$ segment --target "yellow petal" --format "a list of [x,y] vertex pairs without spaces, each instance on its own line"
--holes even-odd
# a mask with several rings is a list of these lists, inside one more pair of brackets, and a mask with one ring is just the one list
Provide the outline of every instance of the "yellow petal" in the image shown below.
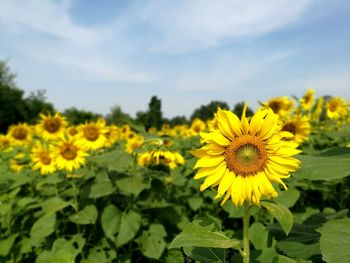
[[220,156],[207,156],[202,158],[198,160],[194,168],[195,169],[201,167],[213,167],[219,165],[223,160],[224,162],[225,157],[222,155],[218,155]]
[[219,185],[218,190],[217,198],[221,197],[231,186],[235,177],[235,174],[227,169]]

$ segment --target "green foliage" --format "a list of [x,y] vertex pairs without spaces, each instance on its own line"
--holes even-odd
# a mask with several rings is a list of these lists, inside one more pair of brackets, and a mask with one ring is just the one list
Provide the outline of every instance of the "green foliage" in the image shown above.
[[126,124],[132,120],[132,119],[129,114],[123,112],[120,106],[115,105],[115,106],[112,107],[109,114],[107,114],[106,119],[106,121],[110,124],[121,125]]
[[[232,111],[239,117],[243,116],[242,115],[245,103],[244,102],[240,102],[240,103],[235,104],[233,109]],[[253,110],[249,107],[247,107],[246,110],[246,116],[249,117],[253,116],[254,114]]]
[[68,122],[74,125],[82,124],[91,121],[95,121],[103,116],[99,115],[90,111],[82,110],[80,110],[74,107],[72,107],[67,109],[63,112],[63,114],[67,119]]
[[156,128],[159,130],[162,126],[164,121],[163,119],[161,107],[161,100],[156,96],[152,96],[150,101],[148,105],[148,110],[145,112],[137,112],[136,117],[136,121],[140,122],[140,123],[144,124],[145,129],[147,130],[152,127]]
[[225,109],[228,110],[229,108],[228,104],[226,102],[218,101],[211,101],[209,104],[205,105],[201,105],[199,108],[195,109],[191,116],[191,121],[195,119],[195,118],[199,118],[205,121],[208,120],[212,119],[214,116],[214,112],[215,114],[220,106],[221,109]]

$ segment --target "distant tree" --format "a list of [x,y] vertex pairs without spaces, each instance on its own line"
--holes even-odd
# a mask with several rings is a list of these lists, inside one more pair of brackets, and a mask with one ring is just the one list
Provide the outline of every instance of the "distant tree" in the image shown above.
[[150,101],[148,105],[148,110],[145,112],[139,111],[141,112],[137,112],[136,116],[136,120],[144,124],[146,130],[147,130],[152,127],[154,127],[158,129],[160,129],[163,123],[163,120],[161,108],[161,100],[156,96],[152,96]]
[[172,118],[167,122],[172,126],[180,125],[187,124],[188,124],[188,119],[184,116],[176,116]]
[[227,103],[226,102],[218,101],[211,101],[209,104],[200,106],[199,108],[195,109],[191,116],[191,121],[195,119],[195,118],[199,118],[205,121],[213,118],[215,113],[219,107],[222,109],[229,109],[229,107]]
[[[240,103],[235,104],[233,110],[234,113],[240,118],[243,112],[244,104],[246,103],[242,102],[238,102]],[[254,114],[253,110],[251,108],[247,107],[246,112],[246,116],[249,117],[253,116]]]
[[53,111],[53,105],[45,101],[44,91],[38,91],[35,93],[31,93],[30,97],[24,98],[24,91],[18,88],[14,81],[16,76],[12,73],[4,61],[0,61],[0,132],[5,133],[10,125],[19,123],[20,122],[24,122],[33,123],[37,118],[39,113],[47,111]]
[[123,112],[120,106],[116,105],[112,107],[109,114],[107,114],[106,119],[109,124],[123,125],[123,124],[127,123],[132,119],[129,114]]
[[74,107],[73,107],[66,109],[63,113],[63,115],[67,117],[68,122],[74,125],[76,125],[84,123],[90,121],[94,121],[103,116],[100,115],[90,111],[80,110]]

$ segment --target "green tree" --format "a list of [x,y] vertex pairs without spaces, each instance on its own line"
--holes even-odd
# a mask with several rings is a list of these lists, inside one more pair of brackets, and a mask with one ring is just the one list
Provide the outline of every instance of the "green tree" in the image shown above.
[[109,124],[123,125],[131,121],[132,119],[129,114],[126,113],[122,111],[121,107],[117,105],[116,105],[112,107],[109,114],[107,114],[106,119]]
[[63,114],[65,115],[69,123],[76,125],[84,123],[90,121],[96,121],[97,119],[103,117],[100,115],[90,111],[80,110],[74,107],[72,107],[67,109],[66,109]]
[[[243,112],[244,104],[246,103],[242,102],[238,102],[240,103],[235,104],[233,110],[234,113],[240,118]],[[246,112],[246,116],[249,117],[253,116],[254,114],[253,110],[251,108],[247,107]]]
[[150,101],[148,105],[148,110],[147,112],[143,112],[141,111],[136,113],[136,120],[144,124],[146,130],[147,130],[152,127],[154,127],[158,129],[160,129],[164,121],[162,115],[161,104],[161,100],[156,96],[152,96]]
[[26,122],[31,123],[35,123],[36,119],[37,120],[40,113],[54,113],[55,111],[54,107],[52,103],[46,101],[45,92],[44,90],[39,90],[31,93],[28,97],[24,99],[25,110],[24,114],[25,116]]
[[204,121],[212,119],[214,116],[214,114],[220,106],[221,109],[229,109],[229,107],[227,103],[226,102],[218,101],[211,101],[209,104],[205,105],[201,105],[199,108],[195,109],[191,116],[191,121],[195,119],[195,118],[199,118]]

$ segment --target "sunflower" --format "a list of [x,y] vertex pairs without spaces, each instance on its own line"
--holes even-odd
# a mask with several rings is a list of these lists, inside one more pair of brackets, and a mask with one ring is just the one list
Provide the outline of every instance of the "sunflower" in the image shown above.
[[179,153],[171,151],[165,150],[151,150],[139,155],[138,162],[139,166],[148,166],[165,165],[169,167],[171,169],[175,169],[178,165],[182,165],[185,161],[183,157]]
[[303,109],[307,110],[307,111],[311,109],[312,105],[313,105],[314,99],[315,90],[311,89],[308,89],[304,95],[301,99],[300,101],[300,105],[301,105]]
[[55,140],[59,138],[64,132],[67,125],[67,123],[65,117],[61,116],[60,113],[56,113],[53,117],[51,114],[46,115],[42,114],[40,114],[41,121],[37,124],[36,129],[37,133],[46,140]]
[[126,124],[125,124],[121,126],[120,129],[120,136],[122,139],[126,139],[129,135],[129,134],[131,131],[130,126]]
[[326,106],[327,112],[327,116],[331,119],[338,119],[345,116],[347,113],[347,106],[343,98],[337,97],[333,97],[327,102]]
[[108,130],[106,127],[104,119],[100,119],[96,122],[90,122],[80,126],[78,129],[79,133],[75,136],[77,136],[77,144],[81,147],[88,151],[93,150],[99,149],[105,146],[107,142],[106,132],[107,134]]
[[199,133],[205,130],[206,126],[206,124],[201,120],[197,118],[195,119],[194,119],[191,125],[190,129],[193,135],[194,136],[199,135]]
[[191,153],[199,159],[194,168],[198,170],[194,178],[197,179],[207,177],[199,189],[202,191],[211,186],[217,188],[217,198],[225,196],[221,204],[223,204],[231,197],[232,202],[237,206],[241,206],[245,202],[259,204],[261,198],[269,198],[276,197],[277,193],[272,185],[273,181],[279,183],[286,189],[286,185],[281,179],[289,177],[291,172],[296,170],[300,166],[300,161],[292,157],[301,151],[295,149],[298,145],[292,142],[283,140],[284,137],[289,137],[290,133],[282,132],[278,129],[278,116],[274,114],[272,110],[267,108],[259,110],[249,121],[245,116],[246,109],[245,105],[241,120],[233,113],[229,111],[219,109],[216,115],[219,129],[208,133],[202,133],[201,136],[205,145],[201,148]]
[[17,146],[24,146],[28,145],[31,141],[32,137],[32,131],[30,127],[26,124],[17,124],[19,125],[14,125],[9,128],[8,135],[11,139],[12,140],[14,145]]
[[289,119],[282,121],[281,126],[281,130],[289,132],[293,134],[293,137],[286,139],[292,141],[298,144],[300,144],[307,140],[311,130],[310,121],[308,117],[307,116],[295,115],[295,116]]
[[139,135],[134,133],[130,133],[129,137],[132,137],[128,139],[126,145],[126,152],[130,153],[134,152],[134,150],[142,145],[144,141],[144,139],[142,135]]
[[57,168],[61,170],[66,170],[70,172],[81,167],[85,163],[87,154],[76,142],[75,138],[69,137],[61,137],[59,141],[55,144],[52,150],[53,152],[53,157],[56,162]]
[[312,117],[311,117],[313,121],[319,121],[321,117],[323,111],[324,97],[319,97],[316,103],[316,107],[315,105],[313,112],[312,113]]
[[294,104],[293,100],[289,99],[289,97],[288,96],[284,96],[282,97],[278,97],[270,99],[270,100],[262,105],[269,107],[274,113],[279,115],[280,116],[288,115],[293,108]]
[[119,138],[119,128],[117,126],[113,125],[109,126],[107,126],[107,132],[105,134],[107,141],[105,145],[107,147],[111,147]]
[[19,172],[23,170],[27,165],[28,161],[26,157],[26,154],[22,152],[20,152],[16,154],[13,159],[10,160],[10,169],[15,172]]
[[43,144],[38,143],[37,145],[33,147],[30,157],[32,161],[32,166],[33,170],[39,170],[42,175],[50,174],[51,173],[55,172],[56,169],[55,160],[52,153],[47,146],[41,145]]
[[7,135],[0,134],[0,150],[3,151],[10,151],[12,149],[13,143],[11,137]]

